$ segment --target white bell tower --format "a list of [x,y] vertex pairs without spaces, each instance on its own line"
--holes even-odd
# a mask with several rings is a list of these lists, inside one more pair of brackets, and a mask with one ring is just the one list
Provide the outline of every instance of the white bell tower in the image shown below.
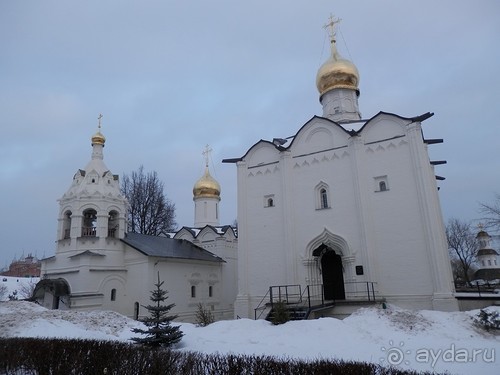
[[60,208],[58,221],[57,246],[57,252],[89,250],[91,248],[96,251],[104,250],[108,247],[111,239],[119,239],[124,237],[126,228],[126,216],[127,200],[121,195],[118,175],[112,174],[103,161],[103,150],[106,140],[101,131],[101,123],[102,115],[98,116],[98,131],[91,138],[92,151],[91,158],[86,167],[78,170],[74,176],[71,186],[59,201]]

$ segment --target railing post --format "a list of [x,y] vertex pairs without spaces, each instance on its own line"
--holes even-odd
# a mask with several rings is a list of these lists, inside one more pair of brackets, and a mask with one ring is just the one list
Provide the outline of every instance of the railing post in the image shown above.
[[307,289],[308,301],[308,306],[310,310],[311,307],[311,303],[310,292],[309,285],[307,285]]
[[369,282],[366,282],[367,291],[368,297],[368,301],[371,301],[370,296]]
[[273,308],[273,296],[272,287],[269,287],[270,299],[271,308]]

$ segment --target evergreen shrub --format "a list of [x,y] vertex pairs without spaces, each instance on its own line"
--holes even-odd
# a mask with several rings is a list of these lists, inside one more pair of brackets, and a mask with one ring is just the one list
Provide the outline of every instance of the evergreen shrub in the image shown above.
[[302,361],[288,358],[277,358],[268,356],[224,355],[216,354],[208,355],[159,347],[157,350],[151,350],[147,347],[120,342],[89,340],[78,340],[35,338],[0,338],[0,375],[96,375],[100,374],[113,375],[162,375],[166,374],[185,375],[215,374],[220,375],[239,375],[243,374],[264,375],[290,374],[317,375],[431,375],[429,372],[406,371],[392,367],[383,367],[377,364],[335,360]]

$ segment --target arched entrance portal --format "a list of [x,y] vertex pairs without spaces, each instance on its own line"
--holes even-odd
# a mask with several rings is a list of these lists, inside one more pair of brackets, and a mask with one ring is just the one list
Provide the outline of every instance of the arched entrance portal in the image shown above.
[[326,300],[345,300],[345,294],[343,272],[341,257],[332,250],[328,250],[322,255],[321,260],[322,278],[323,280],[324,296]]
[[324,244],[322,244],[312,252],[312,255],[319,258],[321,269],[320,267],[324,294],[324,298],[327,300],[345,300],[345,294],[343,269],[341,256],[328,246]]

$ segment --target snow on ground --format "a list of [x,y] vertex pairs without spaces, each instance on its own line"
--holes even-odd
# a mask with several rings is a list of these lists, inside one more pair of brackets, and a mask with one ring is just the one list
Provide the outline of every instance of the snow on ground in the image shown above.
[[[364,361],[423,371],[449,372],[453,374],[473,374],[496,375],[500,373],[500,336],[480,330],[472,324],[472,318],[478,311],[463,312],[411,311],[389,306],[388,309],[376,308],[364,308],[344,320],[325,318],[314,320],[289,322],[283,325],[275,326],[264,320],[257,321],[246,319],[216,322],[206,327],[197,327],[193,324],[179,323],[185,335],[178,346],[179,350],[213,353],[230,353],[268,355],[284,358],[297,358],[309,360],[324,358]],[[50,310],[29,302],[10,301],[0,303],[0,335],[4,337],[61,337],[127,341],[133,336],[131,329],[143,324],[113,312],[105,311],[85,312]],[[487,309],[500,312],[500,307],[491,307]]]

